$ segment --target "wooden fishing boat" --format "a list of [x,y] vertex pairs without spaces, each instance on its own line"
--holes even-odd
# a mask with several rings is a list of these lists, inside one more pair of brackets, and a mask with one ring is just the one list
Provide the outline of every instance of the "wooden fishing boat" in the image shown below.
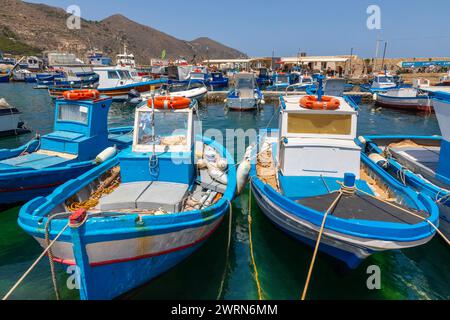
[[359,137],[364,152],[368,155],[370,160],[380,168],[402,183],[413,188],[418,192],[430,196],[438,205],[440,212],[440,230],[449,237],[450,233],[450,125],[450,93],[434,93],[433,102],[441,131],[443,136],[398,135],[394,136],[384,135]]
[[414,88],[401,88],[397,89],[391,89],[383,93],[376,93],[376,105],[387,108],[401,109],[407,111],[415,111],[432,112],[432,100],[429,94],[425,93],[418,89]]
[[[194,102],[189,105],[171,105],[165,109],[157,109],[155,104],[145,102],[136,109],[135,126],[133,146],[108,161],[59,187],[49,196],[33,200],[22,207],[19,217],[20,226],[46,248],[44,225],[48,224],[49,239],[53,239],[62,231],[51,251],[55,261],[67,266],[76,265],[79,273],[80,299],[112,299],[153,279],[176,265],[195,251],[214,233],[229,210],[236,188],[236,173],[233,158],[220,144],[204,137],[194,136],[193,127],[193,112]],[[69,222],[70,229],[63,230]]]
[[[426,195],[419,195],[393,178],[369,160],[354,140],[357,128],[357,108],[350,99],[343,97],[330,97],[323,99],[319,93],[318,97],[291,95],[280,98],[280,129],[270,130],[259,140],[258,149],[253,151],[255,159],[250,173],[252,190],[257,203],[265,215],[278,227],[296,239],[311,246],[315,246],[319,232],[323,230],[319,250],[342,261],[350,268],[356,268],[363,259],[376,252],[394,249],[403,249],[425,244],[434,236],[436,231],[430,224],[438,225],[438,209],[432,200]],[[319,92],[323,90],[320,82]],[[320,103],[309,104],[311,101]]]
[[129,134],[133,128],[129,127],[115,128],[108,131],[107,117],[112,100],[107,97],[103,96],[99,98],[86,100],[72,100],[60,99],[56,101],[55,112],[54,131],[48,134],[36,137],[26,144],[15,149],[0,149],[0,205],[8,205],[27,201],[38,196],[44,196],[66,181],[76,177],[97,165],[96,159],[100,161],[103,150],[110,155],[115,154],[117,150],[131,144],[132,138]]

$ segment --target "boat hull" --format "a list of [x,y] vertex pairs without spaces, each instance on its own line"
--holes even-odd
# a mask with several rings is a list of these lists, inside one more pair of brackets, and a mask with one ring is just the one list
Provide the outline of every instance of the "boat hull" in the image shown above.
[[410,98],[400,97],[392,97],[380,94],[378,94],[376,100],[376,104],[381,107],[397,109],[420,112],[421,111],[426,111],[430,112],[433,110],[432,105],[431,99],[427,97],[414,97]]
[[[56,188],[67,181],[77,177],[96,166],[95,161],[84,161],[82,162],[71,162],[63,166],[39,169],[23,168],[18,167],[16,169],[0,167],[0,206],[7,206],[25,202],[40,196],[45,196],[51,193]],[[127,142],[116,139],[110,140],[111,145],[116,145],[119,149],[131,144],[131,139]],[[120,132],[129,132],[132,128],[125,127],[112,129],[110,133],[120,136]],[[10,157],[2,157],[3,160],[18,156],[21,152],[17,154],[12,153]],[[27,150],[27,147],[22,147],[23,152]]]
[[258,100],[253,98],[249,99],[232,98],[228,98],[226,103],[226,107],[231,110],[236,111],[249,111],[256,110],[258,107]]
[[4,74],[0,75],[0,83],[8,83],[10,79],[10,75],[9,74],[3,75]]
[[[224,215],[220,215],[212,222],[171,232],[167,230],[148,235],[143,232],[141,236],[127,239],[124,234],[120,234],[118,225],[114,238],[107,241],[94,241],[101,238],[91,235],[92,230],[89,225],[80,231],[86,241],[83,245],[86,249],[84,253],[89,262],[82,270],[83,279],[79,279],[80,299],[85,300],[107,300],[115,298],[129,291],[146,283],[177,265],[198,249],[220,225]],[[69,242],[57,241],[52,250],[56,262],[69,266],[77,265],[72,244],[72,238]],[[42,247],[46,247],[44,238],[35,237]]]

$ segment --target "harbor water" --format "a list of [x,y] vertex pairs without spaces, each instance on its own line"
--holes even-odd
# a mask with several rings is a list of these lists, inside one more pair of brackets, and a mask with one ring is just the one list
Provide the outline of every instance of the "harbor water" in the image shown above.
[[[331,258],[319,253],[309,288],[308,299],[450,299],[450,253],[447,246],[438,236],[430,242],[418,248],[374,254],[355,270],[348,270]],[[251,204],[253,248],[264,299],[299,299],[303,288],[312,254],[312,249],[294,240],[271,224],[262,214],[253,200]],[[124,295],[120,299],[216,299],[225,269],[228,234],[228,217],[226,217],[218,231],[195,253],[173,269],[147,284]],[[230,254],[221,299],[257,299],[258,295],[250,255],[248,230],[249,194],[248,186],[233,204]],[[17,225],[18,207],[0,212],[0,296],[4,295],[42,252],[40,246]],[[414,114],[386,109],[379,109],[372,105],[361,105],[358,126],[359,134],[414,134],[427,135],[440,134],[437,120],[433,114]],[[46,90],[35,90],[32,85],[12,83],[0,85],[0,95],[23,113],[22,118],[35,133],[44,134],[52,130],[54,114],[53,104]],[[222,103],[202,105],[197,113],[205,133],[218,129],[228,139],[235,139],[226,135],[227,129],[261,129],[278,126],[276,105],[268,104],[259,112],[226,112]],[[43,259],[13,295],[11,299],[55,299],[48,261]],[[110,127],[133,124],[134,108],[116,102],[110,110],[109,120]],[[57,265],[59,285],[62,299],[78,299],[78,292],[74,288],[74,278],[63,268]],[[381,274],[381,288],[370,290],[367,285],[369,266],[379,266]],[[19,146],[33,137],[34,133],[28,135],[0,139],[0,148],[10,148]]]

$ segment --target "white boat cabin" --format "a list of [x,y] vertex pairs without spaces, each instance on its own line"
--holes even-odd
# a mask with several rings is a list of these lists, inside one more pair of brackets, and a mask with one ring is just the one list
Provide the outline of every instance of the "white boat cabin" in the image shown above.
[[[152,153],[154,147],[156,153],[169,153],[173,152],[178,153],[189,152],[193,151],[194,147],[193,109],[189,108],[173,110],[174,109],[155,109],[153,114],[152,108],[146,104],[136,109],[134,128],[133,144],[132,148],[133,152]],[[152,128],[152,117],[154,125]]]
[[98,67],[93,69],[94,72],[99,75],[99,89],[114,88],[127,85],[133,84],[142,81],[136,74],[133,70],[127,68],[113,67]]
[[279,140],[277,154],[277,161],[282,174],[286,176],[321,176],[342,178],[345,173],[353,173],[358,179],[360,176],[360,148],[355,142],[357,127],[357,112],[343,97],[335,97],[340,103],[338,110],[314,110],[301,107],[300,100],[304,95],[288,96],[281,97],[282,108],[279,120]]
[[380,89],[396,87],[397,85],[393,76],[383,74],[381,75],[376,75],[373,80],[372,87],[374,89]]

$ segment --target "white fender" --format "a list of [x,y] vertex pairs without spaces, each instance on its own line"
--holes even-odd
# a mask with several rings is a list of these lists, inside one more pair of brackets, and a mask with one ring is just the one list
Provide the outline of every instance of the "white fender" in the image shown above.
[[227,185],[228,181],[228,178],[226,173],[222,171],[217,168],[212,164],[208,163],[208,173],[211,177],[214,180],[222,184]]
[[113,147],[109,147],[104,150],[99,154],[96,156],[95,161],[98,164],[102,163],[114,157],[117,153],[117,149],[114,145]]
[[236,174],[237,182],[236,188],[237,187],[236,191],[236,195],[240,194],[244,188],[248,180],[249,172],[251,167],[250,160],[248,159],[244,159],[238,167]]
[[379,154],[377,153],[372,153],[368,156],[370,160],[371,160],[377,164],[384,168],[386,168],[388,164],[388,160]]
[[224,171],[226,170],[228,165],[227,160],[222,158],[218,158],[216,161],[215,165],[219,170]]

